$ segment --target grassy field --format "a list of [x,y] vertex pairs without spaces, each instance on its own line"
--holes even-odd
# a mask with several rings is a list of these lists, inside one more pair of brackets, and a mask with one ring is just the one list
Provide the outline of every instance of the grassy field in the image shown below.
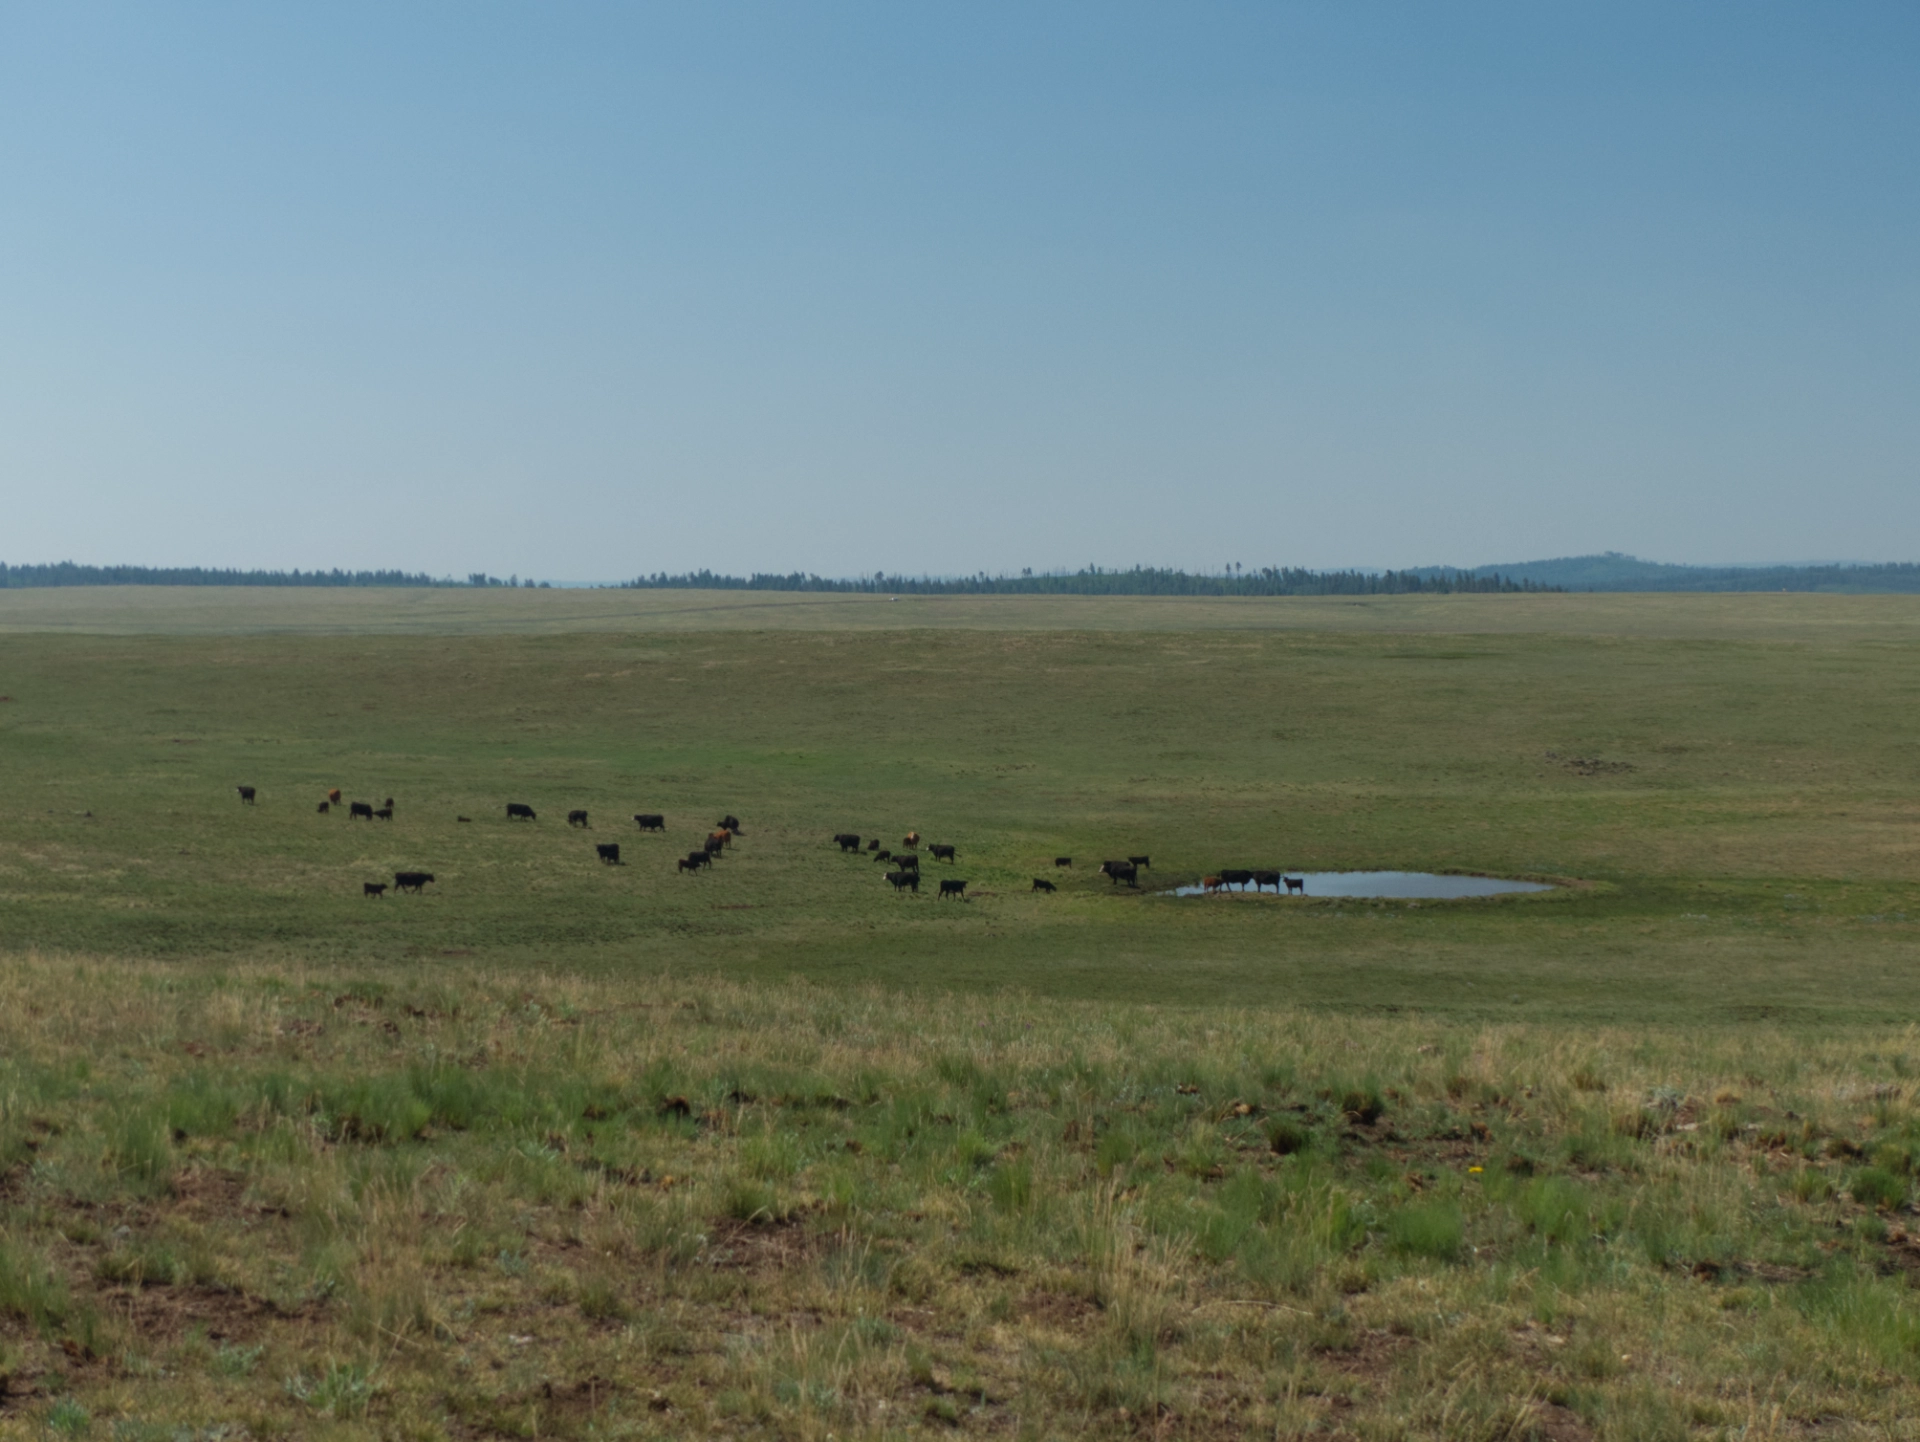
[[[1622,598],[1600,597],[1593,634],[1272,629],[635,631],[540,635],[11,635],[5,639],[0,727],[11,806],[0,817],[0,888],[10,946],[90,954],[424,965],[529,964],[624,976],[645,972],[995,987],[1088,998],[1416,1008],[1457,1014],[1696,1020],[1732,1016],[1895,1020],[1910,1016],[1915,925],[1908,915],[1920,839],[1920,749],[1911,725],[1920,688],[1920,607],[1905,639],[1838,624],[1824,641],[1755,639],[1734,630],[1717,596],[1700,635],[1669,635],[1673,616],[1634,596],[1651,635],[1615,630]],[[1224,867],[1461,869],[1581,881],[1538,899],[1422,907],[1121,895],[1093,869],[1104,856],[1152,855],[1149,892]],[[828,838],[847,829],[895,843],[911,828],[958,847],[967,904],[892,894],[867,860],[840,856]],[[686,878],[672,863],[729,812],[746,834],[712,874]],[[314,812],[331,786],[398,807],[390,825]],[[404,868],[435,873],[427,895],[367,903],[360,885]],[[1462,619],[1568,597],[1463,597]],[[1060,853],[1078,858],[1057,896],[1030,892]],[[639,835],[627,817],[640,809],[668,815],[665,836]],[[591,843],[617,839],[630,865],[598,866]],[[508,823],[505,802],[533,803],[538,823]],[[591,834],[563,824],[571,807],[590,809]],[[1790,597],[1819,613],[1846,600]]]
[[[0,980],[0,1435],[896,1435],[957,1428],[1013,1436],[1909,1436],[1920,1406],[1920,1316],[1910,1293],[1920,838],[1920,606],[1912,598],[1551,596],[1187,602],[600,593],[0,592]],[[1153,895],[1222,867],[1459,869],[1566,881],[1534,897],[1421,905]],[[876,865],[830,844],[842,829],[897,842],[909,828],[958,847],[966,902],[892,894]],[[728,811],[745,833],[709,875],[672,867]],[[390,824],[315,813],[331,786],[397,808]],[[1142,894],[1095,875],[1101,857],[1152,854]],[[363,900],[361,882],[432,870],[425,895]],[[637,833],[636,810],[666,812],[666,836]]]

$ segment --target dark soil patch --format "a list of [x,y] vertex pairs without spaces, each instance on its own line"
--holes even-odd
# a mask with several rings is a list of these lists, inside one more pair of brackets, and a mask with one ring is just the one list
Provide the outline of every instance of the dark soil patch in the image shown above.
[[1089,1298],[1051,1291],[1035,1291],[1026,1295],[1020,1302],[1020,1312],[1025,1319],[1046,1326],[1067,1330],[1077,1329],[1091,1324],[1100,1314],[1101,1308]]
[[245,1341],[256,1337],[270,1323],[285,1316],[272,1302],[243,1292],[212,1287],[149,1287],[137,1289],[117,1288],[97,1294],[111,1312],[128,1317],[135,1331],[147,1342],[170,1341],[198,1326],[213,1341]]
[[753,1273],[784,1271],[808,1262],[817,1249],[813,1238],[797,1217],[780,1222],[754,1223],[728,1219],[711,1223],[708,1234],[707,1264],[715,1269]]

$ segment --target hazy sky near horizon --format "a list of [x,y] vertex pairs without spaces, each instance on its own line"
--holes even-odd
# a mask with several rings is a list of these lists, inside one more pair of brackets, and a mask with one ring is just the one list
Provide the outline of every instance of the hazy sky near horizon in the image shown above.
[[605,580],[665,569],[964,572],[1042,567],[1476,564],[1617,549],[1667,561],[1920,560],[1920,6],[1901,4],[1468,4],[124,5],[80,3],[0,10],[0,561],[363,567]]

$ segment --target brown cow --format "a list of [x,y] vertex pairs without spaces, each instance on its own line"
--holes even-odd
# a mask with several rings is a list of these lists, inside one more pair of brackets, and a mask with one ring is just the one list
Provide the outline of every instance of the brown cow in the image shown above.
[[711,832],[708,840],[712,842],[717,841],[721,847],[730,847],[733,839],[733,833],[724,827]]
[[920,842],[920,835],[916,830],[909,832],[902,842],[902,845],[908,848],[917,848]]
[[342,798],[342,794],[339,788],[331,788],[327,793],[327,800],[334,805],[338,805]]

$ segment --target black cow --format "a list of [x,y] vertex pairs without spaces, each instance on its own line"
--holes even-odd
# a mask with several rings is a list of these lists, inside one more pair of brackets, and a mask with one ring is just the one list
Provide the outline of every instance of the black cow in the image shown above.
[[904,852],[892,858],[897,868],[912,870],[917,872],[919,867],[919,857],[917,853],[909,852]]
[[363,885],[363,897],[382,899],[388,888],[387,884],[366,882]]
[[1287,877],[1283,876],[1282,880],[1289,894],[1297,892],[1304,896],[1305,877]]
[[393,809],[391,805],[387,805],[374,810],[373,815],[379,819],[390,822],[393,818]]
[[876,862],[890,862],[892,859],[892,854],[890,850],[882,849],[875,852],[872,858]]
[[708,864],[709,858],[703,853],[698,853],[677,859],[677,870],[681,872],[696,872],[703,866]]
[[664,814],[641,813],[633,815],[633,819],[641,831],[664,831]]
[[356,801],[350,803],[349,810],[350,819],[373,819],[373,809],[370,803]]
[[1254,873],[1250,870],[1240,869],[1222,869],[1218,874],[1225,885],[1243,888],[1253,880]]
[[728,814],[717,823],[718,827],[726,830],[735,835],[743,834],[737,817]]
[[456,818],[456,823],[471,823],[471,818],[459,814]]
[[1145,855],[1139,855],[1128,857],[1129,864],[1145,869],[1150,867],[1150,858]]
[[1073,864],[1072,858],[1063,856],[1054,858],[1054,865],[1058,868],[1070,868]]
[[873,838],[868,843],[868,851],[876,851],[880,849],[881,843],[879,838]]
[[1052,882],[1039,878],[1033,878],[1032,891],[1052,893],[1057,891],[1057,886]]
[[321,801],[318,805],[317,809],[319,814],[328,814],[330,810],[330,803],[326,801]]
[[1112,883],[1124,882],[1131,886],[1137,886],[1137,867],[1129,863],[1114,861],[1102,862],[1101,872],[1108,875]]
[[891,871],[886,874],[886,880],[898,891],[904,889],[911,889],[917,894],[920,879],[917,871]]
[[567,817],[567,823],[570,827],[589,828],[588,811],[583,809],[569,810]]
[[243,803],[250,805],[255,804],[256,788],[252,786],[240,785],[235,788]]
[[712,853],[703,850],[688,853],[688,860],[699,866],[711,866],[713,859]]
[[833,839],[844,853],[858,851],[862,840],[857,834],[849,833],[841,833],[835,835]]
[[955,849],[952,845],[932,844],[928,849],[935,860],[955,861]]
[[705,852],[711,858],[722,854],[725,844],[724,839],[718,836],[710,836],[703,844]]
[[397,891],[412,891],[419,894],[424,884],[435,881],[433,873],[409,871],[395,873],[395,887]]
[[948,896],[952,896],[963,899],[967,881],[963,880],[943,879],[940,883],[938,899],[943,899]]
[[531,806],[520,803],[507,803],[506,808],[506,815],[509,820],[518,819],[533,820],[537,819],[535,811]]
[[620,865],[620,846],[616,843],[598,843],[595,848],[600,860],[604,863],[610,865]]
[[1281,890],[1281,874],[1277,871],[1266,871],[1256,870],[1253,874],[1253,879],[1256,891],[1262,890],[1266,885],[1271,885],[1277,893]]

